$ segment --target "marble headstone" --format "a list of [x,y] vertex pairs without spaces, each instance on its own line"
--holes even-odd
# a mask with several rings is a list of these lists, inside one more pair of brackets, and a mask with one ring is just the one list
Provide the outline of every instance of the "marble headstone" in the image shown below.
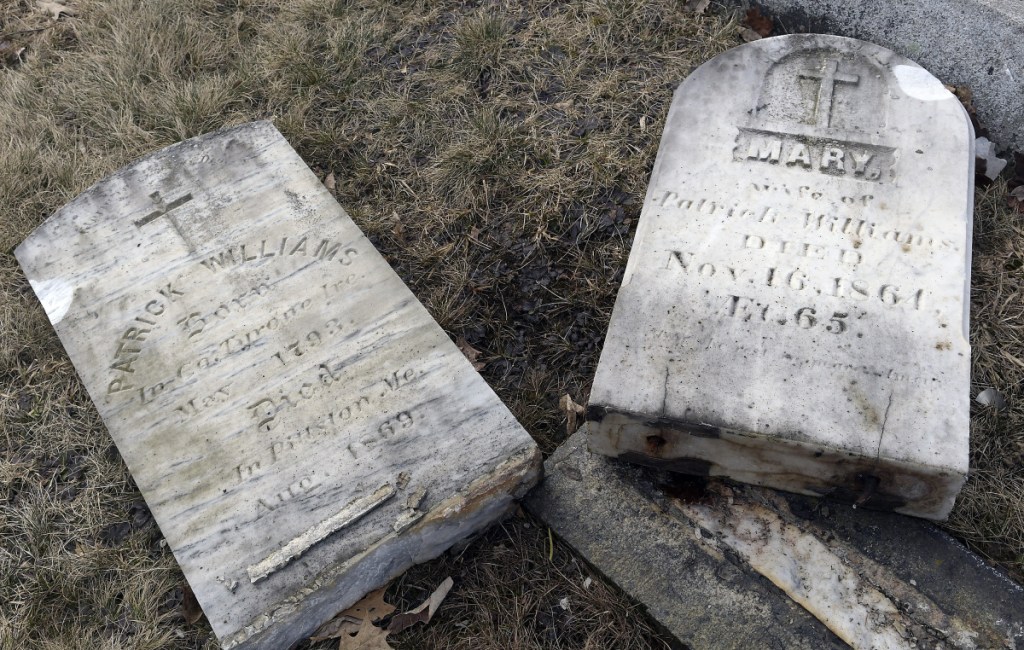
[[883,48],[853,39],[816,35],[794,35],[762,40],[733,49],[701,66],[676,90],[587,409],[592,450],[686,473],[714,475],[806,494],[829,495],[867,506],[935,519],[947,517],[968,469],[969,364],[968,305],[973,186],[973,129],[959,101],[923,68]]
[[540,455],[533,441],[278,131],[269,122],[258,122],[200,137],[166,148],[97,183],[38,227],[15,252],[224,648],[284,648],[414,563],[435,557],[456,542],[500,517],[539,477]]

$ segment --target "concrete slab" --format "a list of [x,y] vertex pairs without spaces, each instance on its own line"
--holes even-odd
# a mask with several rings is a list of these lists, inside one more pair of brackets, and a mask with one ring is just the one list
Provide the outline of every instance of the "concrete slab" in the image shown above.
[[643,604],[650,614],[681,642],[692,648],[837,648],[847,646],[870,648],[1018,648],[1024,646],[1024,590],[930,522],[754,487],[660,472],[588,452],[582,430],[569,439],[546,463],[546,479],[524,503],[600,571]]

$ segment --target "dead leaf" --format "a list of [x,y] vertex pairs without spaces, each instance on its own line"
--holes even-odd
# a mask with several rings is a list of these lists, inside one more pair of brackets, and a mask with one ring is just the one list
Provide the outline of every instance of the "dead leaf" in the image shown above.
[[389,632],[398,633],[419,622],[428,623],[450,591],[454,583],[450,576],[443,581],[427,599],[416,608],[408,612],[396,615],[391,621],[388,627]]
[[352,636],[358,633],[363,621],[347,616],[339,615],[320,626],[309,639],[313,643],[345,636]]
[[203,611],[196,598],[190,586],[185,582],[182,587],[183,593],[181,608],[182,614],[187,624],[192,625],[199,621],[203,615]]
[[1008,205],[1019,213],[1024,213],[1024,185],[1021,185],[1010,191],[1008,197]]
[[396,608],[384,601],[384,594],[387,587],[385,586],[366,595],[357,603],[351,607],[343,611],[339,616],[346,616],[362,620],[376,621],[394,612]]
[[754,31],[761,37],[767,37],[772,33],[773,27],[773,22],[771,18],[762,14],[759,8],[755,7],[747,11],[743,24]]
[[577,416],[585,413],[585,407],[574,402],[570,395],[566,394],[560,399],[560,408],[566,414],[567,420],[566,430],[568,435],[572,435],[578,429],[578,420]]
[[975,142],[976,160],[976,175],[982,175],[989,180],[995,180],[1007,165],[1007,160],[997,157],[995,144],[984,137],[978,137]]
[[355,634],[347,634],[339,637],[339,650],[393,650],[392,646],[388,644],[386,639],[389,633],[389,630],[376,627],[366,618]]
[[755,41],[760,39],[762,37],[757,32],[750,28],[745,27],[740,30],[739,35],[744,42],[750,42]]
[[952,86],[946,85],[945,87],[956,96],[968,113],[968,114],[972,116],[976,114],[976,110],[973,104],[973,94],[969,87],[965,86]]
[[706,10],[710,3],[710,0],[687,0],[684,10],[697,14],[703,14]]
[[49,13],[54,20],[58,20],[62,14],[71,17],[76,16],[75,11],[71,9],[62,3],[44,0],[38,0],[36,4],[38,10],[45,13]]
[[330,172],[323,181],[323,184],[328,191],[333,195],[335,194],[336,184],[336,180],[334,172]]
[[1003,395],[997,390],[991,387],[982,391],[976,396],[975,400],[980,404],[993,407],[997,410],[1003,410],[1007,407],[1007,403]]
[[457,346],[471,363],[474,369],[478,371],[482,370],[486,366],[486,362],[476,361],[481,352],[470,346],[464,337],[459,337],[456,342]]
[[359,602],[338,614],[333,618],[320,626],[310,637],[310,641],[315,642],[336,638],[344,639],[360,634],[364,624],[379,620],[394,612],[395,607],[385,602],[383,597],[387,586],[365,595]]

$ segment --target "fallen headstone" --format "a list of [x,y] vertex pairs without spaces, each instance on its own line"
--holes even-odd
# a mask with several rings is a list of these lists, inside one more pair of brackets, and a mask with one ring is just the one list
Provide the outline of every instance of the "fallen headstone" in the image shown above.
[[97,183],[38,227],[15,253],[224,648],[285,648],[413,564],[433,558],[459,540],[502,516],[539,477],[540,455],[535,443],[276,129],[264,121],[203,136],[164,149]]
[[969,372],[968,307],[972,206],[973,130],[961,103],[923,68],[878,46],[842,37],[796,35],[761,40],[732,50],[702,65],[676,90],[587,408],[592,449],[608,455],[693,474],[728,476],[744,482],[813,495],[829,495],[865,506],[936,519],[946,518],[966,477],[968,458]]

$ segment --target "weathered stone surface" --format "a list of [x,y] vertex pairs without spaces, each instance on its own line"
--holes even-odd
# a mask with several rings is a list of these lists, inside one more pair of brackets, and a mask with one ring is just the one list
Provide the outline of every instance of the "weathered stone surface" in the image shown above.
[[865,39],[917,61],[946,83],[970,89],[980,123],[991,132],[991,138],[1003,149],[1024,150],[1024,83],[1024,4],[1016,0],[903,0],[897,3],[886,0],[734,0],[746,9],[755,5],[774,18],[777,28],[790,32],[818,32]]
[[275,128],[265,121],[214,133],[164,149],[99,182],[47,220],[15,252],[224,647],[282,649],[412,564],[438,555],[455,542],[501,516],[539,478],[540,455],[533,441]]
[[762,647],[801,648],[937,648],[1018,648],[1024,643],[1024,590],[929,522],[761,488],[652,470],[589,452],[582,430],[569,439],[546,463],[545,480],[523,503],[600,571],[639,601],[671,634],[694,650]]
[[807,494],[828,494],[874,507],[930,518],[945,518],[967,472],[970,350],[967,335],[974,132],[958,100],[921,67],[878,46],[840,37],[801,35],[761,40],[732,50],[699,67],[675,94],[590,398],[591,446],[598,452],[686,472],[715,475]]

